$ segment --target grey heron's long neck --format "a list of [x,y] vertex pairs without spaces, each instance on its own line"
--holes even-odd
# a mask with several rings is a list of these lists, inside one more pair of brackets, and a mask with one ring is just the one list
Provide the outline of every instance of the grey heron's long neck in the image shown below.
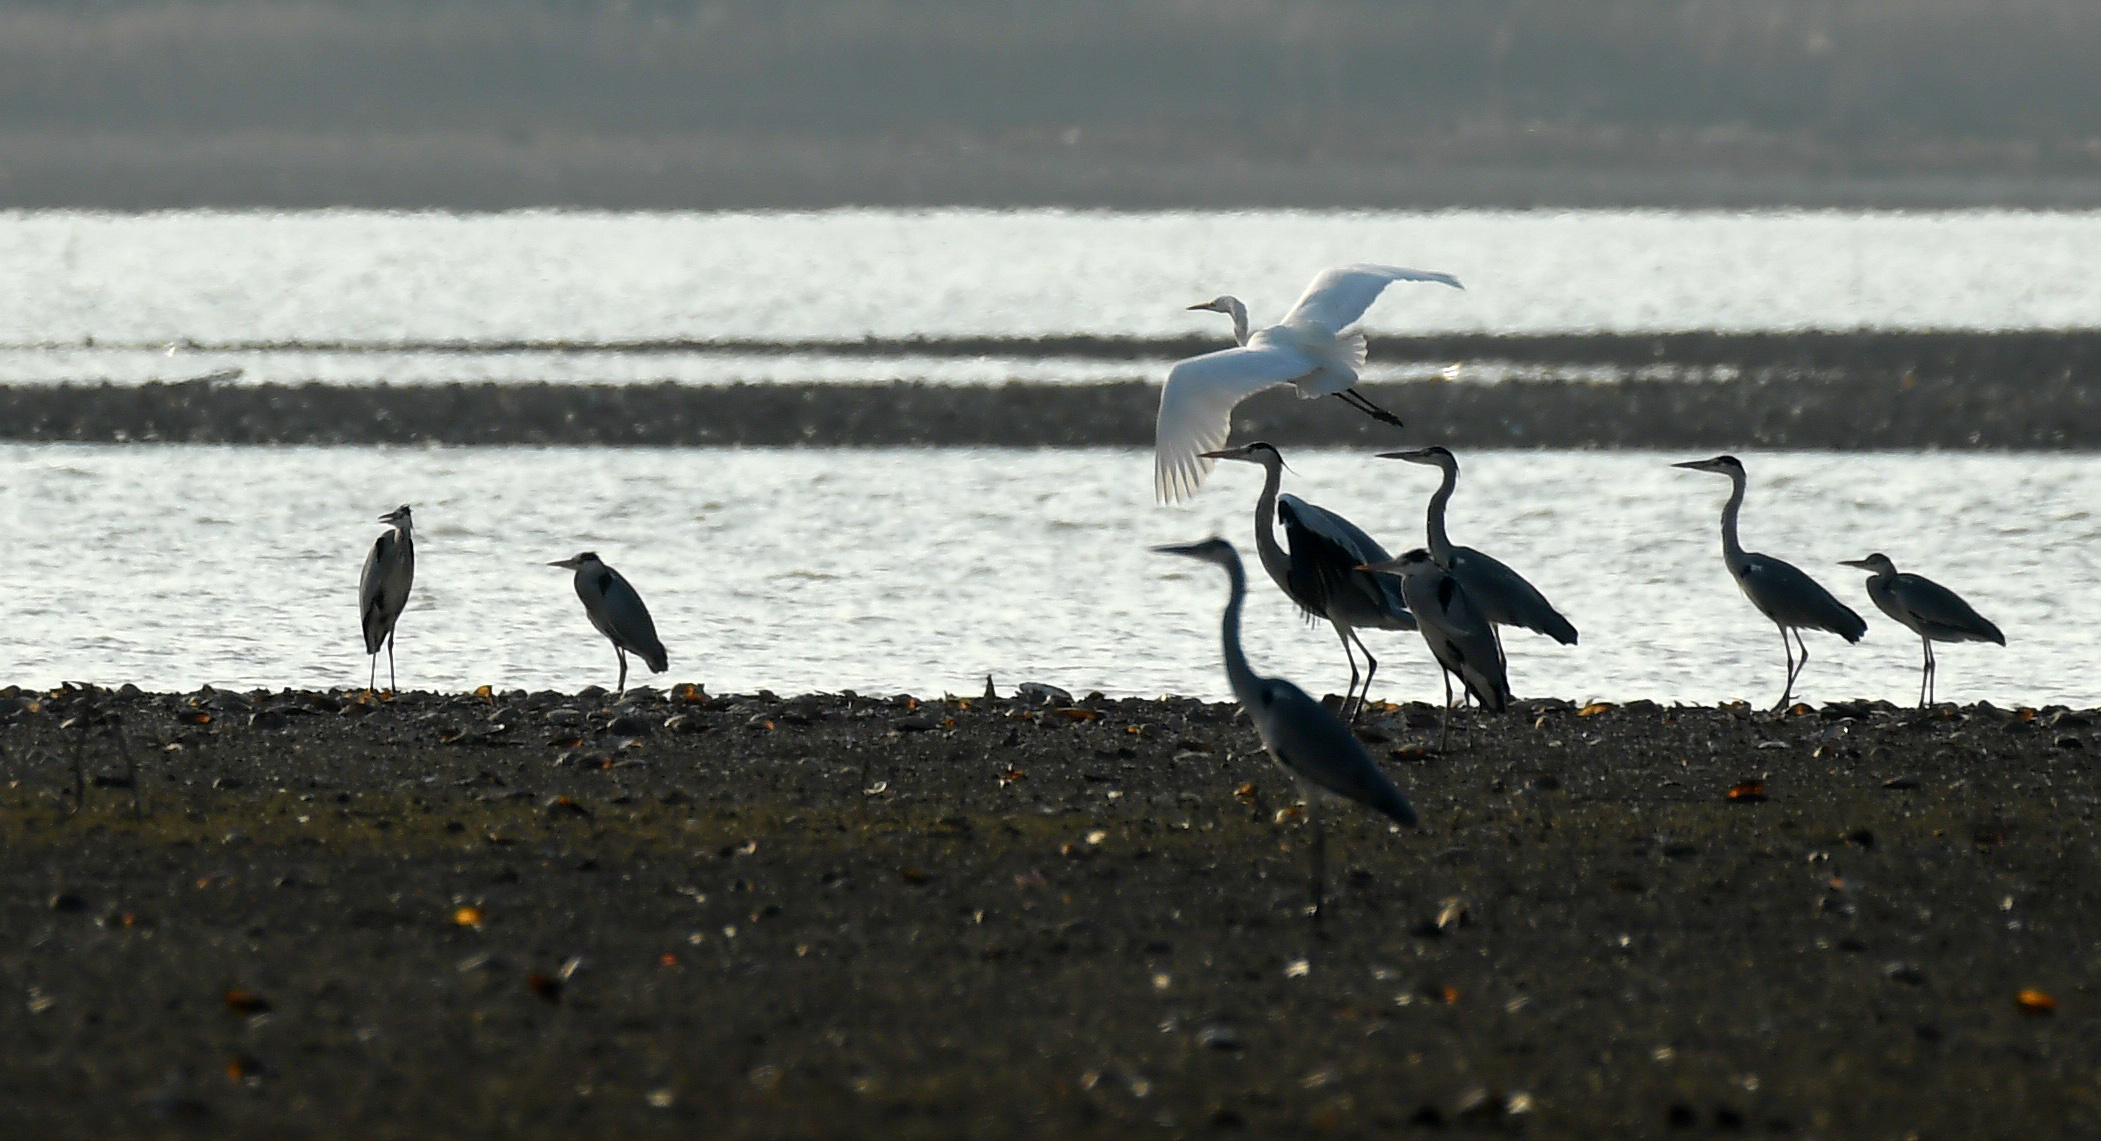
[[1740,508],[1745,497],[1747,478],[1740,472],[1732,472],[1731,476],[1732,482],[1732,492],[1721,513],[1721,539],[1725,563],[1733,568],[1743,563],[1745,554],[1738,537],[1738,520]]
[[1264,465],[1266,474],[1265,483],[1255,508],[1255,537],[1258,554],[1265,570],[1279,587],[1289,592],[1290,563],[1288,557],[1275,537],[1276,505],[1281,483],[1281,463],[1267,461]]
[[1225,565],[1230,581],[1230,595],[1222,617],[1222,653],[1225,670],[1232,690],[1242,705],[1251,707],[1257,700],[1260,681],[1246,660],[1241,646],[1240,627],[1242,607],[1246,592],[1246,576],[1237,558]]
[[1439,563],[1449,565],[1452,548],[1446,530],[1445,520],[1447,503],[1454,492],[1458,475],[1457,464],[1441,464],[1443,479],[1439,488],[1430,499],[1427,512],[1427,539],[1430,552]]
[[1248,344],[1250,330],[1248,314],[1244,304],[1237,298],[1228,296],[1226,300],[1229,313],[1233,321],[1234,337],[1237,345],[1244,347]]

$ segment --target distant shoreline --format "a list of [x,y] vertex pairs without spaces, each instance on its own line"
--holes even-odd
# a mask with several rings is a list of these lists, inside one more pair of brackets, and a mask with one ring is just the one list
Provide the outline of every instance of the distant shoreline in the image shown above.
[[[452,384],[403,387],[178,384],[0,386],[0,439],[20,442],[159,443],[275,445],[496,445],[700,447],[893,446],[1023,447],[1150,446],[1158,397],[1156,381],[1098,384],[1011,384],[981,387],[922,384],[551,385]],[[1405,430],[1377,424],[1333,400],[1303,401],[1277,390],[1243,402],[1235,416],[1234,439],[1266,438],[1282,446],[1383,446],[1427,439],[1457,447],[2101,450],[2101,383],[2069,370],[2055,378],[1909,375],[1865,379],[1781,376],[1723,381],[1637,379],[1603,382],[1542,379],[1483,384],[1423,381],[1363,386],[1369,397],[1408,420]]]

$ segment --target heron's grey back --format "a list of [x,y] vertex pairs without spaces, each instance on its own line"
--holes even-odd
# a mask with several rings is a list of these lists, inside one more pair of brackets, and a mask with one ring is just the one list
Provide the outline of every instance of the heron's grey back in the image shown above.
[[1951,590],[1919,575],[1900,572],[1888,583],[1880,576],[1868,580],[1869,595],[1885,613],[1923,636],[1940,641],[1985,641],[2005,645],[2004,633]]
[[1378,768],[1352,733],[1336,716],[1288,680],[1265,678],[1260,693],[1261,708],[1250,711],[1267,747],[1279,762],[1304,782],[1362,804],[1406,826],[1414,826],[1418,820],[1410,803]]
[[1837,634],[1849,642],[1857,642],[1866,631],[1866,622],[1807,574],[1786,561],[1759,553],[1747,553],[1737,580],[1746,595],[1763,614],[1782,626],[1821,629]]
[[617,571],[602,565],[595,571],[579,570],[574,585],[594,626],[619,648],[642,656],[653,672],[662,672],[668,668],[668,656],[658,637],[650,614],[638,594]]
[[413,584],[414,566],[413,539],[390,527],[375,540],[361,571],[359,592],[361,623],[367,654],[376,654],[382,647],[404,607]]
[[1398,582],[1393,576],[1354,569],[1360,565],[1387,561],[1390,557],[1382,546],[1347,519],[1289,494],[1279,497],[1278,516],[1284,526],[1291,551],[1292,593],[1303,602],[1317,601],[1321,614],[1353,627],[1411,629],[1416,627]]
[[1455,547],[1449,571],[1458,578],[1472,600],[1489,622],[1522,627],[1548,636],[1564,645],[1577,644],[1577,629],[1526,579],[1498,560],[1470,547]]

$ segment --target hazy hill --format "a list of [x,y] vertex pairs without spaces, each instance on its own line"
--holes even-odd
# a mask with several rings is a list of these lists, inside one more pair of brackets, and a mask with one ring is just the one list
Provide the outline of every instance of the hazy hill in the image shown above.
[[2101,6],[2075,0],[1326,0],[796,0],[605,3],[0,0],[0,204],[730,205],[953,202],[1124,205],[1550,203],[2101,203]]

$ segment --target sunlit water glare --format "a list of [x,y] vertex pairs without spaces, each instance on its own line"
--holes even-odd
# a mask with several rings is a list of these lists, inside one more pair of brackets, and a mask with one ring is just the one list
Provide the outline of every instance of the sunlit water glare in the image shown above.
[[[990,673],[1003,692],[1025,680],[1118,695],[1227,697],[1216,642],[1225,578],[1213,568],[1149,553],[1148,546],[1221,534],[1241,545],[1252,575],[1245,644],[1259,670],[1339,693],[1348,675],[1332,631],[1304,625],[1251,559],[1256,468],[1223,464],[1191,509],[1152,504],[1149,453],[1135,450],[731,450],[254,448],[26,445],[0,447],[0,514],[13,536],[1,572],[0,681],[43,686],[65,679],[166,689],[361,686],[368,672],[356,625],[355,580],[382,511],[409,501],[419,522],[417,587],[398,632],[403,687],[567,689],[613,682],[615,662],[552,560],[593,548],[634,583],[652,608],[673,668],[652,682],[699,681],[714,691],[979,693]],[[2101,459],[2070,455],[1750,454],[1744,543],[1805,568],[1869,620],[1861,645],[1814,633],[1802,697],[1915,699],[1919,641],[1871,608],[1859,572],[1834,564],[1876,550],[1957,590],[2005,630],[2010,644],[1942,647],[1939,691],[1944,700],[2101,705],[2092,620],[2100,611]],[[1499,556],[1534,581],[1583,631],[1573,649],[1518,631],[1506,638],[1519,696],[1771,703],[1782,681],[1779,637],[1736,591],[1720,561],[1716,524],[1726,480],[1668,466],[1686,455],[1574,452],[1470,452],[1450,519],[1454,539]],[[1418,543],[1434,470],[1332,450],[1291,453],[1286,488],[1354,519],[1397,552]],[[1441,684],[1416,634],[1372,633],[1380,698],[1437,700]]]

